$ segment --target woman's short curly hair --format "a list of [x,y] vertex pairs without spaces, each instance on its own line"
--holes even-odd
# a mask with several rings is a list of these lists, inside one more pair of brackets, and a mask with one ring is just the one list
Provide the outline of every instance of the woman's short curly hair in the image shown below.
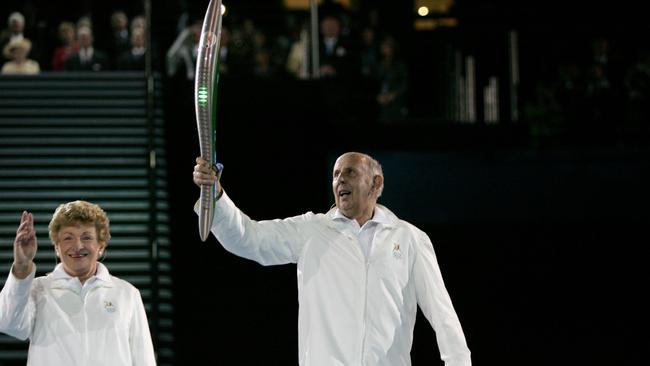
[[86,201],[78,200],[59,205],[55,211],[48,227],[49,231],[49,236],[53,244],[55,245],[60,229],[65,226],[71,226],[79,224],[94,224],[97,234],[97,241],[106,246],[111,237],[109,229],[109,220],[104,210],[98,205]]

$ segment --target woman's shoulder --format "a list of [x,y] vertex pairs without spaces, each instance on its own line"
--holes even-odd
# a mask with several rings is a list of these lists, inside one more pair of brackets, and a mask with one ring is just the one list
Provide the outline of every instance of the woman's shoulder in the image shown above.
[[118,287],[131,290],[137,290],[137,287],[135,286],[130,282],[117,276],[111,275],[111,279],[114,285]]

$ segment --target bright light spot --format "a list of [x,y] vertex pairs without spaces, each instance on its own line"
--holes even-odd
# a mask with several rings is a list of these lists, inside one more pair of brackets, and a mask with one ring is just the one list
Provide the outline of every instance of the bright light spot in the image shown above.
[[225,5],[222,4],[221,7],[221,11],[222,15],[225,15],[226,11],[227,10]]
[[424,16],[428,15],[429,11],[429,9],[425,6],[421,6],[417,11],[420,16]]

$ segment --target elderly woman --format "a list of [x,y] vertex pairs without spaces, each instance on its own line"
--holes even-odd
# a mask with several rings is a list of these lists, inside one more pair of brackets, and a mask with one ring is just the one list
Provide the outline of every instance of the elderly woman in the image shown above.
[[4,56],[10,60],[3,65],[1,72],[3,74],[36,74],[40,72],[40,67],[38,62],[27,58],[28,55],[31,49],[31,42],[26,38],[10,41],[4,48],[3,52]]
[[58,28],[58,33],[61,44],[54,50],[52,60],[52,71],[63,71],[67,58],[78,51],[79,47],[75,37],[75,25],[71,22],[61,22]]
[[20,339],[30,339],[27,366],[52,365],[93,365],[130,366],[155,365],[155,357],[146,314],[139,291],[132,284],[111,275],[106,267],[97,260],[104,255],[110,237],[108,217],[99,206],[85,201],[75,201],[60,205],[56,210],[49,225],[49,235],[60,263],[48,275],[35,278],[36,267],[33,261],[37,250],[37,241],[32,213],[23,212],[14,243],[14,261],[4,287],[0,294],[0,331]]

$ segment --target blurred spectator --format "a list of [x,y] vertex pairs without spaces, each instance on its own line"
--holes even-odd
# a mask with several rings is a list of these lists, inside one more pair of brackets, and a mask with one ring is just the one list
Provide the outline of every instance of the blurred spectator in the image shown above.
[[349,76],[353,63],[352,50],[348,42],[341,34],[341,27],[339,19],[334,16],[328,15],[322,18],[320,25],[321,35],[319,45],[319,61],[321,77],[342,77]]
[[65,63],[65,70],[72,71],[103,71],[108,69],[108,59],[105,53],[93,47],[93,36],[92,31],[88,26],[83,26],[78,28],[77,35],[79,46],[79,50],[68,58]]
[[271,56],[269,51],[263,48],[255,51],[254,60],[254,65],[253,74],[257,77],[265,79],[273,78],[276,74],[275,70],[271,63]]
[[255,51],[264,49],[268,49],[268,42],[266,34],[262,31],[261,30],[257,30],[253,33],[252,42],[253,50]]
[[14,39],[3,48],[3,55],[10,60],[4,64],[1,70],[2,74],[36,74],[40,72],[40,68],[38,62],[27,58],[28,55],[31,49],[31,42],[25,38],[20,39]]
[[[570,60],[558,66],[557,73],[553,78],[558,77],[557,82],[546,88],[550,88],[551,95],[544,95],[546,91],[544,86],[540,86],[538,90],[539,94],[537,97],[540,104],[549,108],[547,117],[550,123],[554,123],[560,120],[574,124],[579,122],[584,118],[585,108],[584,104],[585,84],[582,68],[574,61]],[[561,113],[557,113],[559,108]]]
[[526,117],[533,125],[530,129],[534,129],[534,136],[542,135],[546,131],[558,126],[564,121],[564,112],[563,107],[557,99],[555,88],[547,81],[542,81],[535,84],[535,89],[530,99],[529,97],[524,104],[524,109]]
[[58,28],[58,34],[61,45],[54,50],[52,60],[52,71],[60,71],[64,70],[67,58],[78,51],[79,46],[75,38],[75,25],[71,22],[61,22]]
[[138,28],[146,29],[147,24],[146,23],[146,19],[143,15],[139,15],[137,16],[136,16],[132,19],[130,27],[131,31],[133,31],[133,29]]
[[76,24],[76,28],[79,29],[83,27],[86,27],[92,30],[93,28],[93,24],[90,16],[88,15],[84,15],[79,18]]
[[365,27],[361,33],[361,45],[360,56],[361,74],[365,77],[371,77],[376,74],[377,71],[379,55],[375,31],[372,27]]
[[3,30],[0,34],[0,47],[3,49],[8,44],[12,41],[17,40],[21,40],[24,38],[25,18],[21,13],[17,12],[12,12],[8,18],[7,29]]
[[263,78],[273,78],[276,74],[276,66],[273,62],[271,46],[270,46],[265,33],[260,30],[256,30],[253,36],[253,75]]
[[[194,80],[195,76],[195,71],[198,54],[198,49],[201,37],[201,22],[196,22],[181,32],[167,52],[166,57],[166,67],[168,76],[173,77],[179,73],[183,68],[186,80]],[[221,30],[219,70],[221,74],[229,74],[230,47],[230,41],[231,37],[229,28],[224,25]]]
[[179,70],[183,70],[186,80],[194,80],[194,75],[197,56],[201,33],[201,24],[197,22],[181,31],[166,54],[166,65],[167,75],[170,77],[178,76]]
[[591,40],[591,57],[589,67],[596,65],[600,66],[603,72],[608,76],[611,71],[610,69],[612,60],[610,54],[610,44],[608,38],[602,37],[596,37]]
[[647,124],[650,119],[650,50],[644,48],[639,54],[638,58],[630,68],[625,77],[625,85],[627,108],[627,121],[634,124],[642,123]]
[[285,24],[281,27],[281,31],[271,38],[271,63],[278,74],[283,76],[287,76],[286,73],[285,66],[287,59],[294,37],[293,30],[295,28],[294,17],[285,17]]
[[380,60],[376,77],[380,87],[380,90],[377,96],[377,100],[379,107],[379,122],[384,123],[397,123],[402,122],[406,119],[408,110],[407,111],[406,97],[408,82],[407,69],[399,54],[396,40],[391,36],[387,36],[382,41],[380,45]]
[[588,77],[586,88],[586,104],[593,120],[602,121],[612,125],[622,121],[619,117],[621,111],[625,110],[625,99],[624,80],[627,67],[623,58],[623,51],[619,48],[611,48],[617,44],[610,44],[609,38],[605,36],[601,36],[592,39],[592,55],[591,64],[586,68]]
[[612,113],[611,109],[613,101],[613,92],[611,83],[606,72],[606,65],[599,63],[594,63],[589,70],[585,93],[586,103],[589,114],[587,117],[592,121],[612,121]]
[[[248,18],[243,20],[242,25],[238,26],[233,25],[227,41],[228,47],[227,57],[228,61],[228,73],[231,75],[249,75],[253,74],[255,60],[255,43],[256,34],[259,32],[252,19]],[[257,41],[265,42],[263,36]],[[224,41],[222,36],[222,49],[224,45]],[[222,55],[222,62],[224,62],[224,55]]]
[[231,73],[231,68],[230,68],[232,56],[231,49],[231,35],[229,27],[222,26],[221,38],[220,43],[220,50],[219,68],[220,74],[227,74]]
[[112,34],[109,41],[108,49],[109,55],[112,60],[112,62],[117,63],[118,58],[120,58],[124,52],[128,52],[131,48],[131,44],[132,40],[129,36],[129,29],[128,18],[125,12],[120,10],[114,11],[111,16],[111,24]]
[[285,69],[288,74],[299,79],[304,79],[308,78],[310,74],[308,62],[309,58],[308,53],[310,52],[308,49],[309,42],[308,40],[309,36],[305,25],[304,27],[295,28],[293,36],[293,41],[290,46],[287,56],[286,55]]
[[133,28],[130,39],[131,45],[130,50],[124,51],[117,60],[116,65],[118,70],[145,70],[145,54],[146,50],[145,45],[145,30],[142,28]]

